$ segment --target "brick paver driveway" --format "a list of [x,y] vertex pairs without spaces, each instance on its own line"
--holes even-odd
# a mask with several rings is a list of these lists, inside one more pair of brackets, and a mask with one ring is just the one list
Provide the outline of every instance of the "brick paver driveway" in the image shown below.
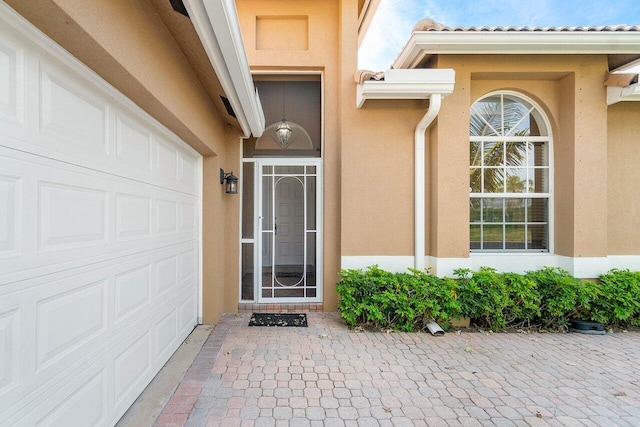
[[225,426],[378,426],[471,426],[475,425],[504,426],[546,425],[565,426],[640,426],[640,333],[620,333],[597,336],[576,334],[516,334],[450,333],[440,338],[426,334],[350,332],[336,314],[310,313],[308,328],[247,327],[250,315],[225,315],[212,333],[193,365],[158,419],[156,425]]

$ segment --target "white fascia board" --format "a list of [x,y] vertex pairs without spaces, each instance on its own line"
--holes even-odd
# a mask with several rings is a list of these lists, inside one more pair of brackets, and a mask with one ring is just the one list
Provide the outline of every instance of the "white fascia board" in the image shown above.
[[235,4],[233,0],[184,0],[190,18],[203,45],[216,74],[237,118],[245,137],[253,136],[260,137],[265,129],[265,119],[261,104],[251,76],[241,33]]
[[385,100],[396,99],[428,99],[434,94],[440,94],[444,96],[453,92],[455,81],[455,71],[452,69],[412,69],[410,70],[387,70],[385,73],[385,80],[381,81],[366,81],[357,85],[357,107],[361,108],[365,101],[371,99]]
[[640,52],[640,32],[568,32],[520,31],[514,32],[504,31],[450,32],[422,31],[414,32],[394,63],[393,68],[411,68],[416,66],[425,55],[438,54],[631,54]]

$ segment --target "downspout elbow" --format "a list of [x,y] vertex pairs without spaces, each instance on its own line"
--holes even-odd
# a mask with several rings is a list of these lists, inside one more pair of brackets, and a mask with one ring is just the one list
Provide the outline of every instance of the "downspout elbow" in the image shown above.
[[426,253],[425,246],[425,220],[426,216],[425,195],[425,175],[426,167],[425,152],[426,140],[425,133],[440,112],[442,98],[442,94],[433,94],[430,98],[429,106],[427,111],[416,127],[415,132],[415,182],[414,186],[415,190],[415,236],[414,238],[415,246],[414,269],[421,270],[425,269],[425,259]]

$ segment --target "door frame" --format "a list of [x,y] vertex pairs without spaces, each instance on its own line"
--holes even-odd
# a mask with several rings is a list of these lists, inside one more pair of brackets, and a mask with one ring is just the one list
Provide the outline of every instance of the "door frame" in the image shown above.
[[[254,293],[254,301],[258,303],[319,303],[323,302],[323,223],[323,162],[321,158],[280,158],[266,157],[260,158],[245,159],[242,161],[254,163],[254,190],[253,223],[254,234],[253,243],[254,275],[253,279]],[[262,297],[262,285],[263,275],[261,274],[263,266],[262,253],[263,236],[261,219],[263,190],[262,170],[263,166],[316,166],[316,267],[315,271],[316,283],[316,297],[297,298],[270,298]],[[249,243],[246,239],[242,239],[242,243]]]

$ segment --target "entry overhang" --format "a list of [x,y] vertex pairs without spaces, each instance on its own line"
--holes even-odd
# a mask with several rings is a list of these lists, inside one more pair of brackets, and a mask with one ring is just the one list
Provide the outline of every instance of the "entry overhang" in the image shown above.
[[245,137],[253,136],[260,137],[265,129],[265,119],[259,97],[252,80],[243,42],[234,1],[230,0],[185,0],[184,2],[194,27],[202,43],[224,91],[228,98]]
[[434,94],[439,94],[444,96],[453,92],[455,81],[455,71],[452,69],[391,69],[386,71],[384,80],[373,80],[365,81],[357,86],[357,107],[361,108],[366,100],[417,99],[428,99]]

